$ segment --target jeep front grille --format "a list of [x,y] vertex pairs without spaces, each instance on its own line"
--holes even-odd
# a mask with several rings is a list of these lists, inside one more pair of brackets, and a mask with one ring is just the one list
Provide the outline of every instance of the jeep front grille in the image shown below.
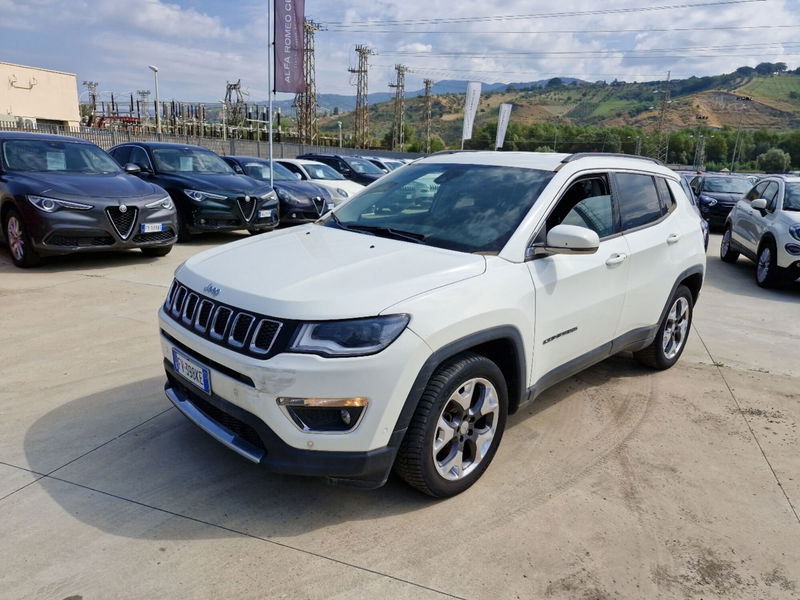
[[164,306],[165,312],[177,324],[210,341],[240,353],[260,358],[265,358],[276,353],[276,342],[285,324],[279,320],[226,305],[204,296],[186,287],[175,280],[168,293]]

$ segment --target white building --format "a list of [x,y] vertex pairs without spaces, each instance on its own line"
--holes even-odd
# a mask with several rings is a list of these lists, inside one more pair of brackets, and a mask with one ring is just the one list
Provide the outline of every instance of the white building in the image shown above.
[[22,125],[33,128],[45,125],[78,126],[80,120],[76,74],[0,62],[0,125]]

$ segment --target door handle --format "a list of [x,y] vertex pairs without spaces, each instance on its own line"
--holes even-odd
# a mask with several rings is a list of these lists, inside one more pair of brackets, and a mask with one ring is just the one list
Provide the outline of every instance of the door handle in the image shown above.
[[674,234],[670,234],[665,241],[669,244],[673,244],[677,242],[680,238],[680,234],[678,234],[672,233]]
[[622,263],[627,259],[627,255],[623,253],[615,253],[609,257],[606,261],[605,265],[611,266]]

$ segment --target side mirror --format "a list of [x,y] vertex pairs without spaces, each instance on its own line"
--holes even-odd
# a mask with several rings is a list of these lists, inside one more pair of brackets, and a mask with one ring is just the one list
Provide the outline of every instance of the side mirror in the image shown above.
[[580,226],[560,224],[554,227],[548,232],[545,244],[538,244],[530,247],[526,253],[526,259],[542,256],[547,256],[555,254],[595,254],[599,247],[599,235],[594,231]]
[[238,165],[233,165],[232,167],[235,173],[240,174],[245,174],[244,170]]
[[134,163],[127,163],[124,167],[124,171],[129,174],[134,175],[139,174],[142,170],[140,166]]
[[766,210],[767,204],[767,200],[763,198],[758,198],[753,200],[752,200],[750,204],[753,209],[760,210]]

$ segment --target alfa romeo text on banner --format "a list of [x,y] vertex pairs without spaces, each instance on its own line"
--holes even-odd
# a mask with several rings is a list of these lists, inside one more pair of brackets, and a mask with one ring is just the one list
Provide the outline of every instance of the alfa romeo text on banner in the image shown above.
[[306,91],[304,72],[304,0],[275,0],[274,24],[275,44],[274,60],[275,64],[275,82],[274,91],[279,92],[302,93]]
[[465,103],[464,121],[463,125],[462,140],[467,140],[471,139],[474,119],[479,103],[481,88],[481,82],[469,82],[467,89]]

